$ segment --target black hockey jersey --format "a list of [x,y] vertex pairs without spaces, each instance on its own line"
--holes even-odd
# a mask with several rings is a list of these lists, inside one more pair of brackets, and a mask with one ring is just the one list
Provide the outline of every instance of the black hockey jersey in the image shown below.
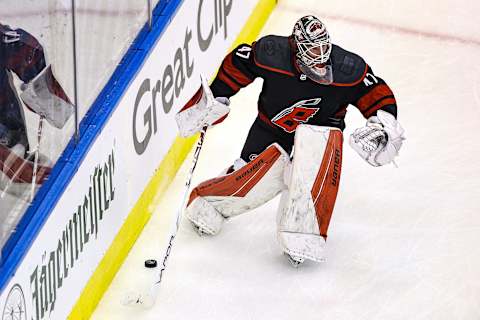
[[264,80],[262,89],[258,101],[258,118],[277,135],[285,137],[293,134],[300,123],[305,123],[323,126],[337,127],[343,130],[345,126],[344,122],[347,106],[351,104],[357,107],[362,113],[367,118],[375,114],[377,110],[381,109],[391,113],[396,117],[397,111],[396,100],[391,90],[384,80],[374,74],[372,70],[361,57],[334,44],[329,60],[332,65],[334,82],[329,85],[322,85],[310,80],[296,68],[295,57],[291,38],[271,35],[262,38],[250,45],[242,44],[226,56],[216,77],[211,86],[212,91],[215,96],[230,97],[259,77]]

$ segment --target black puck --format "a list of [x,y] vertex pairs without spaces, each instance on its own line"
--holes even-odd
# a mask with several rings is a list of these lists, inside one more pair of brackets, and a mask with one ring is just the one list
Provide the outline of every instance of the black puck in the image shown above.
[[149,260],[145,260],[144,265],[147,268],[153,268],[157,267],[157,261],[153,259],[147,259]]

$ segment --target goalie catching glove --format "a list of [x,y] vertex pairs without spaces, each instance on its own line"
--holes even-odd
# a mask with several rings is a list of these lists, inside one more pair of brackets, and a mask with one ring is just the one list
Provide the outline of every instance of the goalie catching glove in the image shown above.
[[190,101],[179,111],[175,117],[180,135],[184,137],[190,136],[200,131],[204,127],[214,125],[224,120],[230,110],[229,105],[230,103],[228,98],[220,97],[215,98],[204,77],[201,77],[201,87]]
[[404,130],[392,114],[381,110],[378,110],[377,115],[369,118],[365,127],[357,129],[351,134],[349,141],[352,148],[366,161],[371,165],[376,167],[391,163],[397,155],[402,145],[403,140],[405,140],[404,134]]

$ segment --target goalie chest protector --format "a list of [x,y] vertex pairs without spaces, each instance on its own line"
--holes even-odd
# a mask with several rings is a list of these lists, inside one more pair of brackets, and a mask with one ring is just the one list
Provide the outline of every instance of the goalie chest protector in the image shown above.
[[347,106],[356,103],[365,93],[368,89],[363,82],[369,68],[361,57],[333,44],[331,56],[329,61],[332,65],[334,82],[329,85],[323,85],[311,80],[299,71],[296,66],[294,45],[288,37],[270,35],[262,38],[253,44],[252,57],[246,62],[237,58],[238,63],[249,63],[249,71],[256,76],[264,80],[258,103],[259,121],[268,130],[272,130],[278,136],[292,142],[296,126],[301,123],[338,128],[342,130],[346,127],[344,121]]
[[[300,75],[299,71],[295,68],[295,58],[291,43],[288,37],[269,35],[258,40],[254,45],[254,57],[256,65],[261,68],[271,71],[292,76]],[[368,67],[366,63],[361,57],[338,46],[333,43],[330,59],[332,65],[334,82],[330,85],[337,86],[352,86],[362,81],[365,76]]]

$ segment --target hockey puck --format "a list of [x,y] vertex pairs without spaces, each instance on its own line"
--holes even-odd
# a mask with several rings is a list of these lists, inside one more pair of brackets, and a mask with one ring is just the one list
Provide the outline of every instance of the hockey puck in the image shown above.
[[153,259],[147,259],[149,260],[145,260],[144,265],[147,268],[156,268],[157,266],[157,261]]

